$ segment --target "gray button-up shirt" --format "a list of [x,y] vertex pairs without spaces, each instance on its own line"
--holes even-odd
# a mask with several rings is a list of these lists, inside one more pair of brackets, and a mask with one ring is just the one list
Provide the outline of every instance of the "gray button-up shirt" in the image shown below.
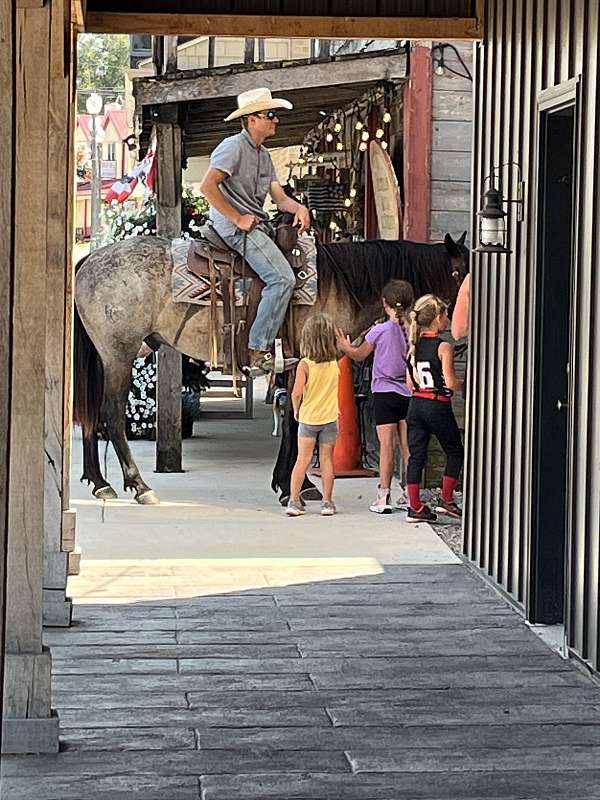
[[[224,195],[230,204],[242,214],[252,214],[264,221],[270,219],[263,207],[272,182],[278,179],[270,153],[264,146],[257,146],[248,131],[244,130],[223,140],[211,154],[211,166],[226,173],[227,176],[220,185]],[[218,211],[211,207],[209,217],[217,228],[231,226],[231,222]]]

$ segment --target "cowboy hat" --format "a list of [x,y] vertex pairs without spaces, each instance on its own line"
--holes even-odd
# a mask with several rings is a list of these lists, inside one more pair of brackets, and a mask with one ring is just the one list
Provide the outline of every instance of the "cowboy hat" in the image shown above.
[[267,88],[258,88],[241,93],[237,98],[238,108],[227,117],[225,119],[226,122],[248,115],[270,110],[282,108],[289,110],[293,109],[293,104],[282,98],[272,98],[271,91]]

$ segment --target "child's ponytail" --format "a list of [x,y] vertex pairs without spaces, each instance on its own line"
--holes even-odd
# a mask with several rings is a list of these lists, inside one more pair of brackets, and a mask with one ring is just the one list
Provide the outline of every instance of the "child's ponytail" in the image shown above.
[[382,301],[389,307],[395,311],[397,321],[401,326],[406,327],[407,313],[414,301],[414,293],[410,283],[403,280],[391,280],[385,286],[382,293]]
[[447,309],[447,305],[439,298],[431,294],[427,294],[417,300],[409,316],[410,323],[409,330],[409,359],[414,369],[416,369],[415,356],[416,345],[424,330],[428,329],[436,318]]

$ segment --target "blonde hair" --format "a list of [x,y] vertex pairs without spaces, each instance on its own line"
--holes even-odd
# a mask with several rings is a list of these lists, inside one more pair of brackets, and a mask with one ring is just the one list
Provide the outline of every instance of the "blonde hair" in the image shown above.
[[336,360],[338,356],[336,341],[336,330],[333,321],[327,314],[317,313],[306,321],[302,331],[300,342],[300,353],[303,358],[307,358],[316,363],[321,363]]
[[414,368],[416,368],[415,359],[415,353],[416,345],[423,332],[431,327],[432,323],[443,313],[447,311],[448,305],[438,297],[432,294],[427,294],[418,299],[409,315],[410,324],[409,331],[409,358]]
[[382,300],[389,307],[395,310],[397,322],[402,326],[406,323],[408,312],[414,302],[414,293],[411,285],[408,281],[394,279],[388,282],[385,286],[382,293]]

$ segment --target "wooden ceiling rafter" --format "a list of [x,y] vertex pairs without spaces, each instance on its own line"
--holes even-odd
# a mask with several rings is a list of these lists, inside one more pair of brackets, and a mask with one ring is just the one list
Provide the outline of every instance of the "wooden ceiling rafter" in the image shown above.
[[137,106],[152,105],[195,100],[218,101],[222,98],[234,97],[244,91],[255,87],[260,79],[260,84],[278,92],[302,90],[307,87],[316,88],[401,79],[406,77],[406,53],[398,50],[386,50],[351,56],[335,57],[324,60],[302,60],[258,63],[251,65],[233,65],[215,68],[185,71],[163,76],[139,78],[134,80],[133,93]]
[[86,31],[97,33],[143,33],[155,35],[178,35],[256,37],[261,38],[293,36],[299,38],[352,39],[477,40],[482,36],[481,18],[477,16],[468,17],[332,16],[269,15],[257,14],[144,13],[88,10],[86,17]]

